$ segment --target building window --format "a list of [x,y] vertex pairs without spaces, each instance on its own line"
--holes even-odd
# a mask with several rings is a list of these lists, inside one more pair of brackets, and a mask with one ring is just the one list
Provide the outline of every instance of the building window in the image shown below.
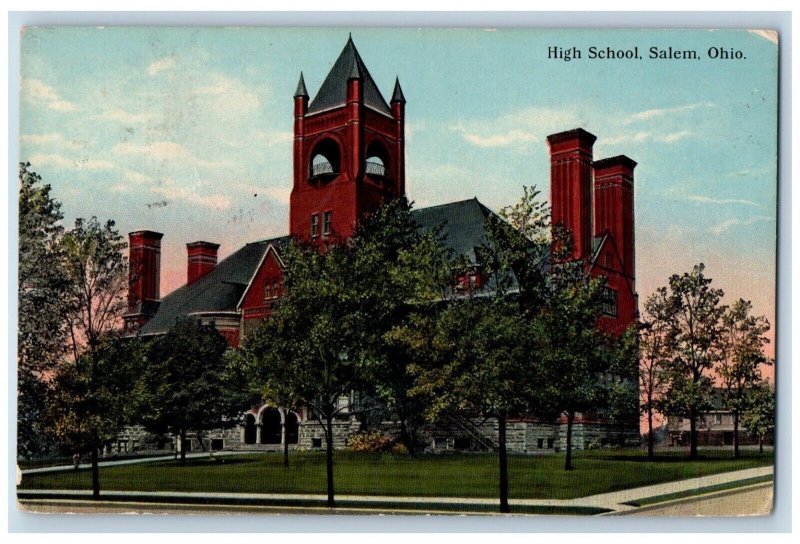
[[548,438],[547,443],[547,448],[549,449],[553,449],[554,447],[554,438]]
[[543,438],[539,438],[538,440],[537,438],[537,448],[539,449],[543,449],[544,447],[544,440]]
[[722,414],[718,413],[717,413],[715,414],[714,415],[714,420],[715,424],[722,424]]
[[332,211],[326,211],[323,215],[323,236],[328,237],[331,233],[331,223]]
[[269,281],[268,280],[265,284],[264,289],[264,300],[267,301],[271,299],[271,285]]
[[279,296],[279,282],[276,280],[272,282],[272,298],[276,300]]
[[617,294],[616,290],[609,288],[605,288],[603,293],[602,310],[603,314],[607,316],[613,317],[617,317]]
[[311,219],[311,229],[310,233],[312,239],[319,236],[319,214],[312,214]]

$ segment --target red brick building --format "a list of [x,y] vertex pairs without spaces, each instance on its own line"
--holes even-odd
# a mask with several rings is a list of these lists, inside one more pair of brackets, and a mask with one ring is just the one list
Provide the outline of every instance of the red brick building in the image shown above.
[[[160,242],[163,234],[145,230],[130,233],[130,271],[129,309],[125,319],[127,330],[145,335],[163,334],[180,317],[189,316],[214,325],[233,347],[258,323],[269,316],[272,304],[283,296],[281,246],[291,238],[322,241],[334,235],[344,237],[351,235],[359,219],[386,201],[405,194],[405,99],[398,79],[387,104],[352,41],[348,41],[314,98],[310,101],[302,74],[294,96],[293,178],[288,236],[247,244],[217,263],[218,244],[202,241],[187,242],[187,283],[162,299],[159,290]],[[608,302],[600,326],[619,334],[636,320],[634,215],[633,210],[633,160],[620,156],[594,161],[592,147],[597,137],[580,128],[548,136],[551,161],[551,196],[553,222],[567,226],[574,238],[573,257],[590,262],[591,273],[608,278]],[[476,263],[475,250],[486,241],[485,222],[491,211],[475,199],[415,210],[413,215],[423,230],[444,226],[445,241],[455,253]],[[250,426],[242,432],[242,442],[259,442]],[[258,426],[265,407],[250,414]],[[255,434],[277,436],[274,430]],[[282,425],[287,422],[281,411]]]

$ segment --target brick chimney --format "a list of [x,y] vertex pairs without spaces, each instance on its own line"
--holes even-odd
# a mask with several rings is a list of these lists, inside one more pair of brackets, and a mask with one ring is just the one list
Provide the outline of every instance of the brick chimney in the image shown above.
[[633,172],[637,163],[625,155],[621,155],[596,161],[593,166],[594,170],[594,233],[598,236],[609,233],[618,250],[622,261],[622,273],[629,278],[633,278],[635,273],[635,260]]
[[547,136],[550,151],[551,167],[551,200],[552,210],[551,220],[554,225],[562,225],[568,229],[572,235],[573,247],[569,259],[583,259],[591,256],[592,230],[592,177],[593,145],[597,137],[581,128],[571,130]]
[[202,241],[197,241],[186,244],[188,257],[187,262],[187,286],[192,284],[216,268],[219,244]]
[[126,330],[133,331],[145,324],[157,311],[160,299],[160,258],[162,233],[146,230],[141,230],[129,233],[129,277],[128,300],[128,312],[124,317]]

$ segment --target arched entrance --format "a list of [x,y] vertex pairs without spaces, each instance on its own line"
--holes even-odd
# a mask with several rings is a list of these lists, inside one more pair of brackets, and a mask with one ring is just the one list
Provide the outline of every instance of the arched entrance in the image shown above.
[[263,410],[261,414],[261,444],[281,444],[281,413],[275,408],[270,407]]
[[299,435],[299,421],[297,415],[293,412],[287,412],[285,418],[285,432],[286,440],[287,444],[297,444]]
[[256,428],[255,415],[248,413],[245,417],[244,440],[244,444],[256,444]]

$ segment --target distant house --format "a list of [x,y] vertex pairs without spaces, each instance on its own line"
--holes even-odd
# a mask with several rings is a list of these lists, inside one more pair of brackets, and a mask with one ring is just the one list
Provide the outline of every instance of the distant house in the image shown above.
[[[723,406],[723,388],[715,388],[713,396],[711,410],[701,415],[697,420],[698,446],[732,446],[734,442],[734,429],[733,414]],[[667,423],[667,443],[671,446],[689,446],[690,426],[689,419],[681,416],[668,416]],[[758,437],[750,435],[743,429],[742,414],[739,425],[739,445],[758,445]],[[764,438],[764,444],[771,445],[774,437],[770,434]]]

